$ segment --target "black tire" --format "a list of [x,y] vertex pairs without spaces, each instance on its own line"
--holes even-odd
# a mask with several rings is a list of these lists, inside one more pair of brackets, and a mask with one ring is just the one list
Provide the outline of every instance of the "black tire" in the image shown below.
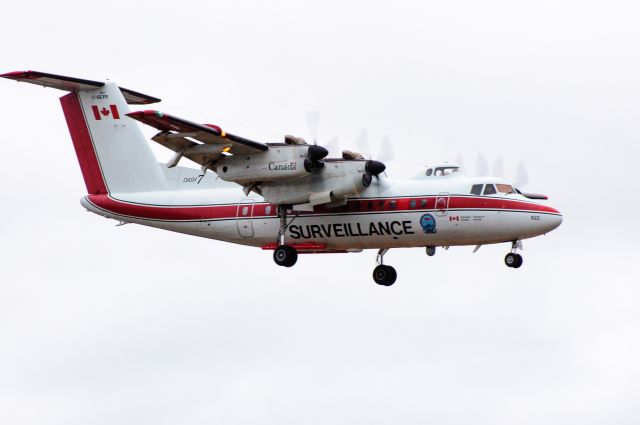
[[298,256],[297,251],[293,248],[289,246],[284,245],[279,247],[274,251],[273,258],[277,265],[287,267],[292,267],[297,261]]
[[512,267],[514,268],[518,268],[522,266],[523,262],[523,257],[519,254],[515,254],[516,260],[516,261]]
[[380,285],[386,286],[390,286],[394,284],[397,278],[397,273],[393,267],[384,265],[378,265],[373,272],[373,278],[376,283]]
[[396,282],[397,276],[397,274],[396,269],[390,266],[385,266],[388,268],[389,274],[388,279],[386,283],[386,286],[390,286],[394,284]]
[[517,262],[517,258],[516,256],[517,254],[512,253],[508,253],[505,257],[504,262],[505,260],[505,264],[509,267],[514,267],[514,266]]

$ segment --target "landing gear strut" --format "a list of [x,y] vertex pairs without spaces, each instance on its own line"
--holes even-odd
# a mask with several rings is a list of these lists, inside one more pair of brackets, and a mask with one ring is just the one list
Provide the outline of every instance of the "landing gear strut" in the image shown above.
[[383,286],[390,286],[394,284],[396,280],[397,276],[397,272],[393,267],[383,264],[383,258],[386,253],[389,249],[380,249],[378,253],[376,261],[378,265],[375,268],[373,272],[373,278],[376,283]]
[[278,246],[273,253],[274,260],[277,265],[287,267],[292,267],[297,262],[298,254],[295,248],[285,245],[285,233],[287,228],[290,223],[287,223],[287,211],[286,206],[282,205],[277,206],[278,215],[280,219],[280,228],[277,239]]
[[511,252],[505,256],[505,263],[508,267],[515,268],[519,268],[523,263],[523,259],[521,255],[516,252],[518,248],[522,249],[521,241],[512,241],[512,247]]

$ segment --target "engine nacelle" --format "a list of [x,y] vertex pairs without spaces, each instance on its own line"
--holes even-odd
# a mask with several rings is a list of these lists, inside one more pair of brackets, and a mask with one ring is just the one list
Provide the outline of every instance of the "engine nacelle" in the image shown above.
[[268,182],[294,179],[307,176],[310,172],[305,166],[305,159],[308,163],[307,155],[310,145],[284,145],[280,146],[270,146],[268,151],[245,155],[234,155],[218,159],[213,167],[217,174],[222,180],[244,184],[254,182]]
[[330,202],[340,201],[343,197],[359,194],[368,187],[371,182],[371,177],[365,169],[368,161],[360,161],[326,160],[324,169],[320,173],[314,174],[309,174],[303,178],[292,181],[282,182],[266,182],[260,185],[261,194],[267,202],[278,204],[288,204],[292,205],[303,204],[315,205]]

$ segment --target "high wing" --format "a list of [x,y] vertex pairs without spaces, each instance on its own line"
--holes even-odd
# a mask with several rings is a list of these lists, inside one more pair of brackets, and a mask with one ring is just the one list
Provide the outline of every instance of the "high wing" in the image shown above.
[[[1,74],[0,77],[15,80],[21,82],[25,82],[42,86],[55,88],[67,91],[84,90],[89,90],[99,88],[104,86],[105,82],[96,81],[77,78],[58,75],[36,71],[17,71]],[[121,87],[119,88],[128,104],[150,104],[160,102],[161,99]]]
[[[209,124],[199,124],[154,110],[147,110],[128,113],[130,117],[161,131],[151,139],[177,153],[174,159],[168,164],[169,168],[175,166],[183,156],[199,164],[204,167],[208,167],[212,163],[226,154],[241,155],[251,154],[268,150],[268,145],[253,141],[239,136],[224,132],[220,127]],[[197,144],[194,140],[201,142]]]

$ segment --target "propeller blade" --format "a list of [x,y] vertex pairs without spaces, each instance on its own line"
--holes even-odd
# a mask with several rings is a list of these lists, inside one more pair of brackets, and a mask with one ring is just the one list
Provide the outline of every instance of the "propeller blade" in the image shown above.
[[527,186],[529,181],[528,173],[524,164],[521,160],[518,165],[514,179],[514,186],[519,189]]
[[323,144],[324,146],[328,151],[330,156],[332,155],[336,157],[339,157],[341,152],[339,144],[339,140],[338,136],[333,136],[328,142]]
[[476,163],[476,167],[475,171],[474,176],[479,177],[484,177],[488,176],[489,172],[489,167],[488,163],[486,159],[482,154],[478,154],[478,157]]
[[371,152],[368,140],[368,135],[366,130],[362,130],[358,135],[357,139],[356,140],[356,145],[361,154],[366,157],[369,158],[371,157],[370,152]]
[[504,180],[505,176],[504,165],[502,157],[500,156],[495,162],[493,166],[492,171],[493,176],[503,178]]
[[308,127],[313,143],[317,144],[318,139],[319,123],[319,111],[311,111],[307,113],[306,119]]
[[460,171],[466,174],[466,170],[464,165],[464,161],[462,156],[459,152],[454,159],[454,162],[458,164],[460,167]]
[[381,149],[379,154],[378,157],[380,159],[385,159],[393,161],[395,157],[394,153],[393,146],[388,135],[385,135],[382,141]]

